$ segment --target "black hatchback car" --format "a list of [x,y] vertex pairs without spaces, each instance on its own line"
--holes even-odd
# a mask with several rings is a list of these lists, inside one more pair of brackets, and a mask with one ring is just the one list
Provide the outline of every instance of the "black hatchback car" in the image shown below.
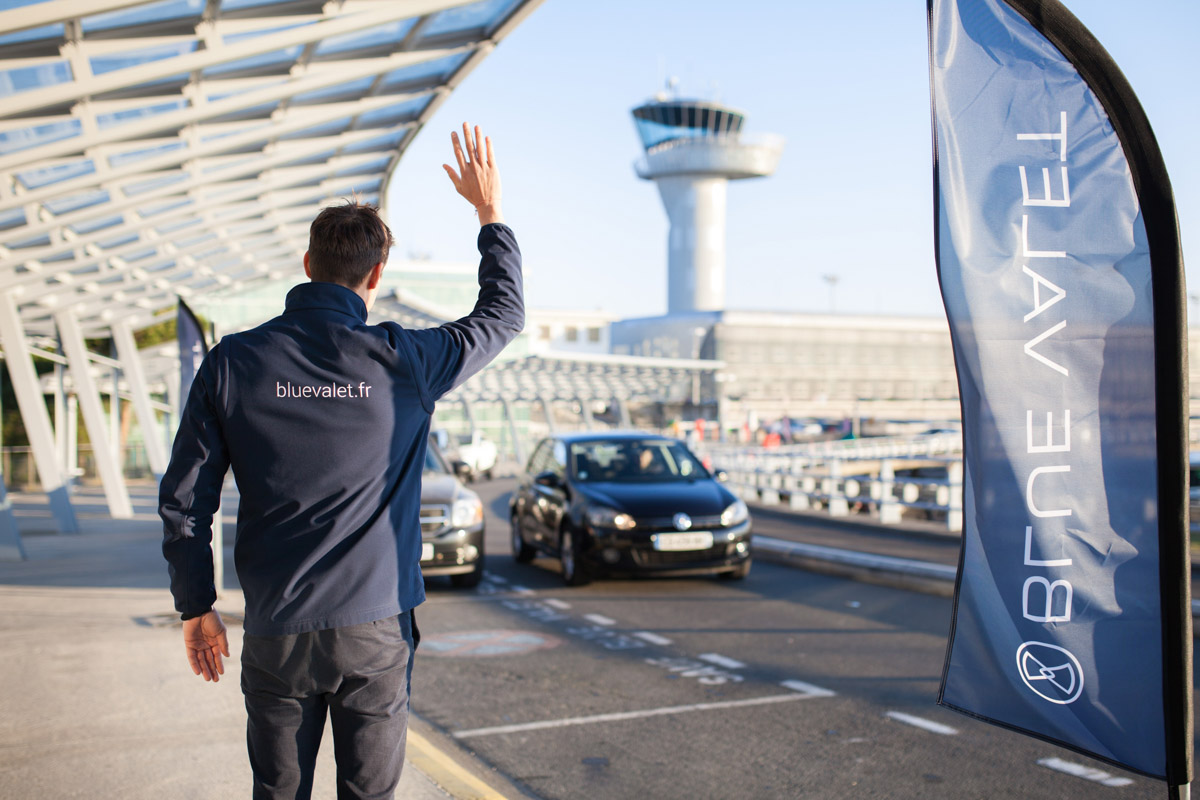
[[751,568],[751,521],[745,504],[722,485],[680,441],[652,434],[587,432],[546,438],[537,445],[510,503],[513,555],[518,562],[529,562],[539,552],[560,558],[563,580],[569,585],[581,585],[600,573],[630,573],[716,574],[732,578],[744,578]]

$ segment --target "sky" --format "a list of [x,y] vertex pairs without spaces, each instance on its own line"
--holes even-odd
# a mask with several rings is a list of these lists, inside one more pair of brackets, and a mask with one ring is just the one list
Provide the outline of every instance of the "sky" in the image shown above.
[[[656,187],[635,177],[632,164],[642,151],[629,112],[675,76],[679,96],[716,100],[746,112],[746,133],[777,133],[787,140],[778,171],[771,177],[730,182],[728,208],[726,308],[735,309],[943,316],[933,257],[932,169],[925,2],[918,0],[857,0],[845,4],[810,0],[677,0],[545,0],[451,95],[412,143],[393,175],[386,211],[400,252],[449,261],[476,261],[474,212],[454,192],[441,165],[452,161],[448,133],[468,120],[492,137],[502,177],[505,217],[516,233],[526,261],[527,304],[534,309],[602,310],[624,318],[666,313],[667,220]],[[1110,52],[1138,95],[1159,141],[1175,193],[1185,260],[1200,236],[1200,4],[1194,0],[1066,0],[1066,4]],[[1191,291],[1200,293],[1199,261],[1189,272]],[[838,276],[832,290],[824,275]]]

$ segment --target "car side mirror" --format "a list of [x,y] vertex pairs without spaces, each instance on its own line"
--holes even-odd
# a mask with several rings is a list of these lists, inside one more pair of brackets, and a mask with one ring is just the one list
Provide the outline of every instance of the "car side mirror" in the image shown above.
[[451,464],[455,475],[460,479],[465,481],[471,477],[471,467],[467,462],[460,460],[456,460]]
[[728,474],[725,470],[720,469],[713,471],[713,476],[716,481],[721,482],[727,482],[729,478]]
[[554,489],[559,489],[563,488],[563,482],[561,476],[557,473],[551,470],[545,470],[534,477],[534,483]]

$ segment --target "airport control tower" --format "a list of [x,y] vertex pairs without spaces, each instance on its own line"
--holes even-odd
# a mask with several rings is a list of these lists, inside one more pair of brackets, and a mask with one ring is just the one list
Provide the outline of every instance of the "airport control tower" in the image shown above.
[[725,292],[725,245],[727,182],[732,179],[768,176],[774,171],[782,151],[783,139],[777,136],[744,137],[741,133],[745,118],[742,113],[712,102],[660,98],[633,109],[634,120],[645,149],[645,155],[634,164],[640,178],[656,181],[670,222],[668,258],[668,314],[724,309]]

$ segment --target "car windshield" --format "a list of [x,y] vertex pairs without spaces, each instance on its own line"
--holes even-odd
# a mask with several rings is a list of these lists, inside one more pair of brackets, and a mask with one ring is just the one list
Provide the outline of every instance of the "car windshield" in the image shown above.
[[663,439],[644,440],[607,440],[572,443],[570,451],[571,470],[574,477],[581,482],[619,481],[624,482],[654,482],[692,480],[711,477],[707,471],[681,442]]
[[434,445],[431,443],[427,446],[422,474],[448,474],[449,470]]

